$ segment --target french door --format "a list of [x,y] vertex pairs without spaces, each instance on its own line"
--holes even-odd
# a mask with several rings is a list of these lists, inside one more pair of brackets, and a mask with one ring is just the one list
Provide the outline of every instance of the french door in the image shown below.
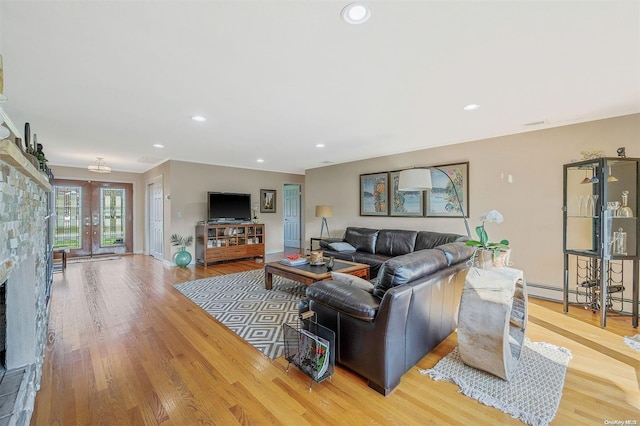
[[69,257],[88,256],[129,253],[133,251],[133,223],[132,219],[133,207],[133,184],[122,183],[67,180],[56,179],[54,183],[55,213],[54,247],[65,247],[69,249]]

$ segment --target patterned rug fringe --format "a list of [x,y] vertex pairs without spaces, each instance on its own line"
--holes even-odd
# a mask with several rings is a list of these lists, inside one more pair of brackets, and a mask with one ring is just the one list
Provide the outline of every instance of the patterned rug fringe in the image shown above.
[[625,336],[624,339],[624,343],[628,346],[637,351],[640,351],[640,334],[636,334],[635,336]]
[[498,409],[502,412],[511,415],[512,418],[518,419],[527,424],[534,426],[545,426],[549,424],[555,416],[545,417],[540,417],[523,411],[514,406],[504,403],[500,400],[475,389],[462,380],[455,378],[450,378],[435,371],[431,370],[421,370],[420,374],[428,374],[434,381],[449,381],[459,386],[458,392],[463,394],[468,397],[472,398],[485,405],[493,407]]
[[[572,354],[570,350],[566,348],[555,345],[550,343],[542,342],[535,342],[535,346],[547,348],[553,350],[559,351],[563,353],[567,356],[568,360],[572,360]],[[528,339],[525,340],[530,344],[532,344],[532,342]]]
[[[447,367],[441,367],[440,363],[450,356],[460,363],[462,368],[479,371],[467,366],[463,366],[455,347],[454,351],[441,360],[433,368],[419,371],[422,375],[428,375],[435,381],[448,381],[456,384],[459,388],[459,392],[466,396],[474,399],[485,405],[493,407],[527,424],[534,426],[544,426],[549,424],[555,416],[561,395],[558,398],[557,404],[548,414],[534,413],[528,411],[520,407],[516,404],[506,402],[495,396],[481,390],[477,388],[477,384],[470,383],[462,377],[457,377],[452,374],[446,374],[438,369],[447,370]],[[565,368],[572,356],[571,352],[565,348],[542,342],[531,343],[529,339],[525,339],[525,344],[531,350],[535,350],[535,348],[543,348],[561,353],[566,360]],[[486,380],[503,380],[486,373],[482,372],[487,378]],[[560,392],[564,379],[564,374],[560,386]],[[523,367],[522,359],[519,368]]]
[[[496,398],[481,391],[476,390],[464,381],[455,378],[451,378],[451,382],[459,386],[459,390],[458,392],[476,400],[482,404],[496,408],[502,412],[511,415],[512,418],[518,419],[527,424],[534,426],[546,426],[551,422],[554,416],[546,417],[539,417],[534,414],[523,411],[519,409],[515,406],[503,403],[501,400]],[[447,378],[437,379],[430,373],[428,374],[435,380],[447,380]]]

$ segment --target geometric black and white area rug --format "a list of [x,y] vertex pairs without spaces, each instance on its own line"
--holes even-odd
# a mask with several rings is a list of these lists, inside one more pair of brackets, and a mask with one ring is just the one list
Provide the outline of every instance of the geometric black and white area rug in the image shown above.
[[260,269],[202,279],[174,285],[174,287],[208,313],[271,359],[275,359],[283,355],[284,345],[282,334],[282,323],[295,324],[298,318],[298,302],[305,295],[306,285],[274,275],[272,290],[265,290],[264,285],[264,270]]

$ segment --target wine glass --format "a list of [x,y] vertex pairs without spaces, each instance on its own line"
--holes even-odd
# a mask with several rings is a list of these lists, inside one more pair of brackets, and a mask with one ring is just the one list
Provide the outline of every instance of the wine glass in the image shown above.
[[592,197],[593,201],[592,202],[592,216],[597,216],[597,210],[596,212],[597,202],[599,195],[597,194],[592,195]]
[[592,206],[592,197],[589,195],[585,195],[584,202],[584,217],[587,217],[591,216]]
[[577,212],[577,216],[581,216],[582,214],[582,205],[584,196],[582,195],[578,195],[577,198],[578,199],[577,206],[578,207]]

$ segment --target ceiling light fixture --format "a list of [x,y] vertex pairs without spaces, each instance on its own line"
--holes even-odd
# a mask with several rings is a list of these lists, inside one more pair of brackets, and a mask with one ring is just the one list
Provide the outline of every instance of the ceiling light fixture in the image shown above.
[[152,145],[154,146],[152,147],[159,148],[164,148],[164,145],[157,143]]
[[96,164],[94,165],[89,165],[88,167],[88,171],[98,173],[111,173],[111,167],[105,165],[105,164],[102,157],[97,157]]
[[325,144],[321,143],[319,143],[314,146],[317,148],[324,148],[325,146]]
[[352,3],[343,8],[341,13],[342,19],[346,22],[350,24],[360,24],[365,22],[369,19],[370,15],[370,9],[362,3],[355,2],[357,3]]
[[463,108],[465,111],[469,111],[476,110],[480,107],[478,104],[471,104],[467,105]]
[[202,122],[206,121],[206,118],[202,116],[198,115],[194,116],[192,116],[192,119],[193,121]]
[[260,158],[258,159],[257,160],[258,163],[263,163],[265,160],[261,158]]

